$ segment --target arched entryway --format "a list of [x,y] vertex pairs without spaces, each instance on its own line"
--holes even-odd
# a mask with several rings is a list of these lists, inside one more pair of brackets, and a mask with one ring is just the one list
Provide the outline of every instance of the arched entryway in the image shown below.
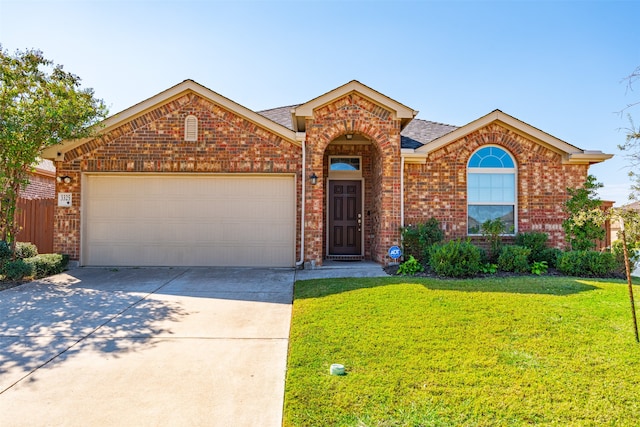
[[380,200],[382,161],[381,154],[376,144],[363,135],[347,134],[334,139],[325,149],[323,159],[324,193],[323,210],[325,214],[323,220],[323,258],[331,260],[373,260],[377,245],[377,232],[379,228],[381,211]]

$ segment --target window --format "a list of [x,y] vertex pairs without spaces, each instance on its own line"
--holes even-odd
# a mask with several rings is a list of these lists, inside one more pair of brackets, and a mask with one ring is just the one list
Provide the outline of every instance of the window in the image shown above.
[[198,120],[196,116],[192,115],[188,115],[185,119],[185,138],[184,136],[185,141],[197,141],[198,137]]
[[468,234],[481,234],[481,224],[488,220],[501,219],[505,227],[507,234],[515,234],[516,196],[516,172],[515,163],[511,155],[501,148],[493,146],[485,146],[474,153],[469,160],[467,169],[468,229]]
[[330,157],[330,171],[360,171],[360,157]]

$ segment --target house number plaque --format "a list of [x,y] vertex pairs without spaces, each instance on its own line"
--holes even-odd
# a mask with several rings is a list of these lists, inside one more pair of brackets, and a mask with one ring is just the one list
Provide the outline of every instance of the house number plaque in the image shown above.
[[71,207],[72,205],[72,193],[58,193],[58,206],[61,207]]

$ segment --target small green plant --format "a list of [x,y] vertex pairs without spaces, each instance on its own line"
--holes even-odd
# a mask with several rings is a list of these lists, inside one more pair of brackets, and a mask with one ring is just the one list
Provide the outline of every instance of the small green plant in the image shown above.
[[410,275],[414,275],[418,273],[424,271],[424,268],[417,259],[415,259],[413,255],[409,255],[409,259],[402,263],[399,267],[397,274],[405,276]]
[[401,229],[403,246],[403,253],[407,256],[412,255],[419,260],[428,264],[429,252],[431,246],[442,241],[444,237],[444,234],[437,219],[432,217],[427,222],[414,225],[409,225]]
[[531,273],[536,275],[540,275],[545,274],[548,270],[548,265],[546,261],[534,261],[531,266]]
[[480,272],[484,274],[496,274],[498,270],[498,268],[497,264],[490,263],[486,263],[482,265],[481,264]]
[[487,243],[489,249],[488,258],[490,262],[496,261],[502,246],[502,235],[505,233],[506,229],[505,225],[499,217],[493,220],[488,220],[483,223],[481,227],[481,232]]
[[500,252],[497,263],[500,270],[511,272],[525,273],[530,271],[530,268],[528,260],[531,250],[527,248],[515,245],[511,245],[509,246],[504,246]]
[[476,275],[481,269],[482,251],[468,240],[453,240],[446,243],[433,245],[430,256],[430,264],[433,269],[438,275],[448,277],[468,277]]

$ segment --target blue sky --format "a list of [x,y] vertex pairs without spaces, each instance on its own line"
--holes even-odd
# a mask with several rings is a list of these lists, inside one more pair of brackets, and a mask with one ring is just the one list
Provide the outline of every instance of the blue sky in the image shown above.
[[[616,154],[615,158],[590,169],[605,186],[599,196],[624,205],[629,192],[628,162],[616,147],[623,141],[628,119],[615,113],[630,103],[640,101],[640,85],[629,93],[622,79],[640,65],[640,1],[315,1],[202,1],[100,0],[66,1],[0,0],[0,43],[8,50],[35,48],[83,79],[84,86],[93,88],[114,114],[189,78],[255,111],[304,102],[355,79],[420,112],[419,118],[461,126],[497,108],[578,147]],[[640,123],[640,107],[628,110]]]

